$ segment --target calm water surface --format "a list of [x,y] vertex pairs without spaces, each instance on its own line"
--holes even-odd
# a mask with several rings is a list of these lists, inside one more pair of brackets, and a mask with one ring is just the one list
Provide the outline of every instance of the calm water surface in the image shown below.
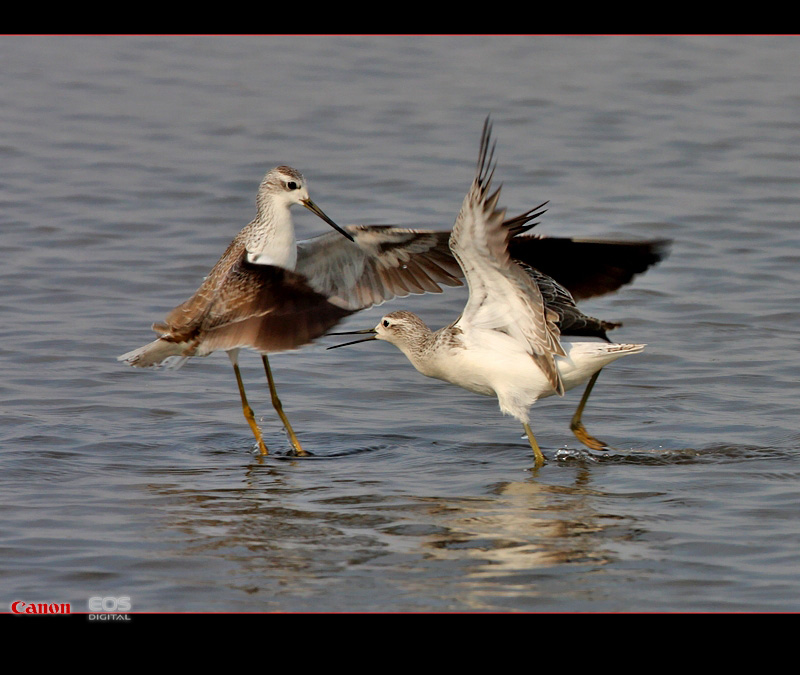
[[[87,611],[90,596],[130,596],[133,611],[795,611],[800,610],[800,424],[798,338],[800,163],[800,39],[791,37],[538,38],[38,37],[0,37],[0,313],[0,607],[14,601],[71,603],[73,611]],[[646,351],[605,368],[585,415],[587,427],[617,450],[595,457],[582,449],[567,427],[581,390],[536,404],[532,423],[549,462],[536,472],[519,424],[500,414],[496,402],[421,376],[390,345],[373,343],[327,352],[333,339],[271,359],[285,407],[312,459],[289,459],[289,444],[274,416],[257,355],[241,358],[251,399],[274,454],[260,459],[241,413],[234,377],[224,353],[193,361],[177,372],[135,371],[115,361],[116,356],[151,339],[149,326],[192,292],[239,228],[252,219],[256,187],[267,169],[283,162],[304,170],[316,202],[339,223],[383,223],[449,229],[471,180],[483,118],[493,114],[503,203],[514,213],[550,200],[539,230],[545,234],[633,239],[671,237],[672,257],[615,295],[585,303],[587,313],[625,322],[616,340],[649,343]],[[372,327],[388,309],[411,308],[436,328],[458,316],[467,295],[459,288],[440,295],[399,299],[346,320],[341,329]],[[295,215],[301,237],[328,231],[311,213]]]

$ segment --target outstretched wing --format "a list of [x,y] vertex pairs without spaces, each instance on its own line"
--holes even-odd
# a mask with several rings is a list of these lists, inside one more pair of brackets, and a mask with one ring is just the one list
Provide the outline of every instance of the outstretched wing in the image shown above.
[[[341,307],[356,310],[378,305],[393,298],[422,293],[442,293],[442,286],[462,286],[464,275],[448,247],[449,231],[410,229],[387,225],[351,225],[344,228],[355,238],[352,242],[332,232],[298,242],[298,257],[296,271],[307,277],[310,286]],[[608,241],[521,234],[533,226],[532,221],[544,212],[543,204],[502,223],[511,237],[507,245],[512,258],[542,271],[569,290],[576,301],[614,292],[666,256],[670,241],[663,239],[635,242]]]
[[[463,286],[463,273],[448,246],[450,232],[424,229],[410,229],[387,225],[350,225],[345,228],[353,238],[352,242],[332,232],[298,242],[298,256],[296,271],[304,275],[312,288],[329,297],[330,301],[343,307],[356,310],[380,304],[395,297],[404,297],[409,294],[442,293],[442,286]],[[503,222],[503,226],[514,236],[534,226],[533,220],[544,213],[543,204]]]
[[512,238],[509,242],[509,252],[514,259],[535,268],[553,279],[570,291],[575,300],[581,300],[610,293],[629,283],[635,275],[642,273],[665,258],[669,253],[671,241],[667,239],[656,239],[638,242],[612,241],[554,237],[522,234]]
[[504,210],[498,209],[499,189],[491,194],[493,148],[489,149],[491,129],[488,118],[483,131],[480,155],[476,175],[461,208],[450,238],[450,248],[464,272],[470,291],[469,300],[457,324],[466,332],[472,327],[504,332],[519,342],[538,364],[556,391],[563,395],[563,387],[554,356],[566,354],[559,341],[559,331],[556,325],[557,315],[546,308],[541,292],[530,276],[513,261],[507,248],[511,230],[503,226]]
[[407,229],[385,225],[352,225],[345,228],[354,237],[352,242],[332,232],[299,242],[296,271],[306,277],[310,286],[339,306],[354,310],[363,309],[396,297],[429,292],[442,293],[441,285],[462,286],[460,269],[447,248],[448,232]]

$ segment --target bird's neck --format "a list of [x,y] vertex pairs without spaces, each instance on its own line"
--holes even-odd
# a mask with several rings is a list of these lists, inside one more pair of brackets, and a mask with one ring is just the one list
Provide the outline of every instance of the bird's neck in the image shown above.
[[414,367],[422,374],[433,378],[452,381],[449,371],[452,364],[450,357],[454,349],[461,345],[460,330],[450,325],[433,332],[426,327],[419,334],[414,336],[415,343],[413,354],[405,352]]
[[295,233],[289,206],[285,203],[274,200],[264,200],[258,203],[258,215],[248,226],[248,232],[246,236],[246,245],[249,261],[258,264],[274,265],[293,270],[297,261],[297,250]]
[[434,338],[434,334],[426,326],[423,330],[421,326],[419,330],[410,335],[406,335],[402,343],[396,345],[406,356],[416,370],[424,375],[434,377],[431,372],[433,365],[431,354]]

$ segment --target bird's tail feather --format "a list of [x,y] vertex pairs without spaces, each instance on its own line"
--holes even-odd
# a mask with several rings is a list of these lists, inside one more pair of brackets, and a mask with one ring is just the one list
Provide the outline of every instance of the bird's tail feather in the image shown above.
[[119,356],[116,360],[125,362],[134,367],[156,367],[161,366],[173,369],[179,368],[190,357],[183,355],[187,344],[171,342],[160,338],[150,343]]

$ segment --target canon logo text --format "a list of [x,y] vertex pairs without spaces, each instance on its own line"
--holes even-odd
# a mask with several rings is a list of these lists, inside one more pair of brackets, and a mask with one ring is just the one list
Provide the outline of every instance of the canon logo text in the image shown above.
[[11,612],[17,614],[71,614],[71,608],[69,603],[27,603],[19,600],[11,603]]

